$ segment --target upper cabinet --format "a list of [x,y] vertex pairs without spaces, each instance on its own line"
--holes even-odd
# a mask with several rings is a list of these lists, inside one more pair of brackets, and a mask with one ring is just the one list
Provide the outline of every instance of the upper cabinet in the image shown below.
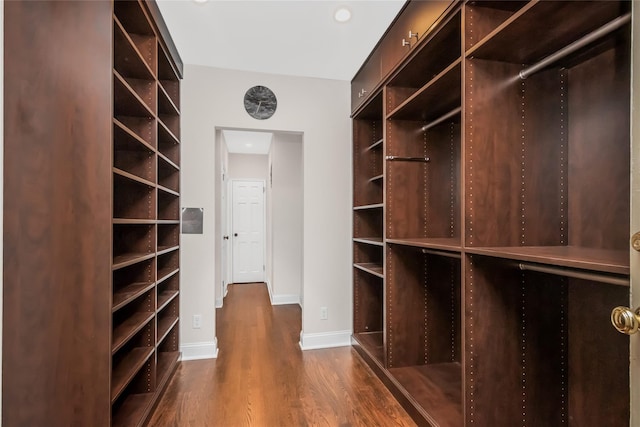
[[381,79],[380,64],[380,51],[375,49],[356,75],[352,81],[351,88],[351,93],[352,111],[359,107],[365,99],[367,99]]
[[429,37],[432,28],[439,18],[451,3],[451,1],[410,1],[404,7],[381,42],[378,49],[381,51],[381,75],[385,76],[395,68],[406,55],[411,51],[420,43]]
[[452,0],[414,1],[408,0],[387,31],[372,52],[367,60],[352,80],[352,112],[356,111],[403,59],[407,57],[414,49],[432,36],[432,30],[439,21],[448,7],[454,3]]

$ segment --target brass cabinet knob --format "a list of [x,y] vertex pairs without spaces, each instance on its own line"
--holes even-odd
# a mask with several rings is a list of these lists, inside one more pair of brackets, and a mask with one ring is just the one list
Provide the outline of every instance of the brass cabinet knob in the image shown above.
[[640,307],[635,312],[626,307],[619,306],[614,308],[611,313],[611,321],[616,330],[624,334],[631,335],[636,333],[640,328]]
[[636,232],[632,237],[631,240],[632,246],[634,250],[639,251],[640,251],[640,232]]

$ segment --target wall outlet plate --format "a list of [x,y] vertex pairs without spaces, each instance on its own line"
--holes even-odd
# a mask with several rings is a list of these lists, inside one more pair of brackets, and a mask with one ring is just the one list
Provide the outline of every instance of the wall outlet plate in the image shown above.
[[320,310],[320,319],[323,320],[327,320],[328,318],[328,308],[326,307],[321,307]]
[[201,324],[202,318],[200,314],[195,314],[197,315],[193,315],[192,326],[193,329],[199,329],[201,328]]

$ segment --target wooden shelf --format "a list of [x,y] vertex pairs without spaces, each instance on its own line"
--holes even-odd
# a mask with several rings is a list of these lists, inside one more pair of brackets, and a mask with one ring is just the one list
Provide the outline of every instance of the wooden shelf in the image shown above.
[[112,313],[123,307],[137,298],[155,286],[155,282],[136,282],[123,287],[113,294],[113,298],[112,305]]
[[112,414],[112,427],[129,427],[138,423],[145,418],[146,414],[150,411],[152,402],[154,401],[154,393],[145,393],[141,394],[129,394],[124,401],[119,407],[117,411]]
[[382,145],[384,140],[385,139],[381,138],[366,148],[365,151],[370,151],[370,150],[382,148]]
[[355,211],[360,210],[379,209],[383,208],[385,204],[381,203],[376,203],[378,204],[372,204],[368,205],[358,206],[353,207],[354,212]]
[[176,246],[158,246],[157,251],[157,255],[161,255],[178,250],[180,248],[179,245],[174,245]]
[[168,304],[179,295],[179,290],[165,290],[158,293],[157,300],[157,311],[160,311]]
[[147,104],[130,85],[118,72],[114,70],[113,86],[114,94],[114,114],[116,117],[121,116],[144,117],[152,118],[156,115]]
[[370,356],[378,361],[382,364],[384,363],[384,355],[383,336],[383,332],[379,331],[373,332],[355,333],[353,337],[359,344],[361,346],[368,352]]
[[168,144],[179,144],[180,142],[178,138],[169,129],[162,121],[158,121],[158,138]]
[[162,79],[161,76],[158,82],[166,93],[175,107],[177,112],[180,113],[180,87],[179,80],[174,80]]
[[145,185],[149,187],[155,187],[154,183],[150,181],[130,173],[114,167],[113,170],[114,175],[117,175],[121,177],[137,183]]
[[114,117],[113,121],[114,125],[114,150],[132,151],[155,152],[155,149],[146,141],[130,129],[123,123]]
[[465,252],[475,254],[514,260],[531,262],[564,267],[574,268],[592,271],[625,275],[629,275],[629,262],[630,256],[629,251],[620,251],[578,247],[572,246],[532,246],[528,247],[481,247],[465,248]]
[[[158,116],[158,133],[167,134],[169,140],[173,141],[177,144],[180,144],[180,139],[175,130],[171,128],[171,122],[175,119],[179,119],[179,117],[176,117],[165,114]],[[162,129],[162,131],[159,130]]]
[[144,261],[155,257],[155,253],[141,253],[128,253],[114,256],[112,265],[112,269],[115,270],[122,268]]
[[405,67],[400,67],[399,71],[391,78],[387,85],[387,111],[391,111],[415,93],[416,89],[423,87],[428,81],[434,78],[440,73],[461,57],[461,13],[459,12],[452,16],[435,31],[429,34],[429,40],[425,42],[421,41],[420,45],[412,55],[411,61]]
[[165,268],[163,269],[159,269],[157,273],[157,284],[159,284],[179,272],[179,268]]
[[136,78],[154,80],[154,73],[144,59],[135,43],[123,27],[118,18],[114,17],[114,67],[120,74]]
[[388,119],[401,120],[408,120],[431,121],[456,108],[461,106],[461,60],[460,58],[453,63],[427,84],[395,109],[387,116]]
[[157,362],[157,369],[159,381],[159,388],[161,388],[168,378],[170,374],[176,366],[179,358],[180,353],[177,351],[166,352],[158,351],[157,354],[158,361]]
[[157,186],[158,190],[159,190],[172,195],[174,196],[178,196],[181,194],[177,191],[175,191],[163,186],[159,185]]
[[378,246],[384,246],[384,244],[382,238],[372,237],[367,237],[365,238],[354,238],[353,241],[359,243]]
[[177,324],[179,320],[178,316],[160,316],[158,323],[158,337],[157,344],[160,345],[169,333],[173,327]]
[[158,221],[151,219],[139,219],[119,218],[113,218],[112,223],[115,225],[151,225],[156,223]]
[[378,264],[372,263],[354,263],[354,267],[373,275],[382,278],[384,278],[383,266]]
[[113,403],[120,395],[135,376],[154,353],[154,347],[141,347],[134,349],[113,368],[111,391],[111,402]]
[[[611,21],[621,14],[621,7],[619,3],[613,1],[589,2],[550,2],[535,0],[530,2],[485,37],[473,47],[466,52],[466,56],[470,57],[522,64],[527,64],[541,59],[557,51],[583,36]],[[544,25],[539,24],[544,21]]]
[[370,98],[367,102],[360,107],[355,112],[351,117],[355,120],[379,120],[382,116],[383,103],[382,94],[383,96],[381,89],[375,95]]
[[384,174],[380,174],[380,175],[375,176],[369,179],[368,181],[371,182],[380,182],[384,178]]
[[402,239],[386,239],[387,243],[424,248],[440,250],[461,253],[460,238],[404,238]]
[[158,153],[158,158],[159,160],[164,162],[178,171],[180,170],[180,167],[170,159],[162,153]]
[[112,343],[112,354],[118,351],[123,346],[138,332],[143,328],[154,318],[155,314],[154,312],[136,312],[119,325],[113,330]]
[[158,83],[158,113],[161,114],[175,115],[178,116],[180,115],[180,111],[164,88],[162,84]]
[[458,363],[441,363],[443,364],[423,365],[389,369],[390,373],[404,390],[408,398],[418,404],[425,418],[431,421],[436,425],[463,426],[462,399],[462,366]]

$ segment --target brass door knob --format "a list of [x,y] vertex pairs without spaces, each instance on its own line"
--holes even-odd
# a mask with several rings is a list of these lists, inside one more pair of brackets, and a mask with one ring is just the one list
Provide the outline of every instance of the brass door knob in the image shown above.
[[640,251],[640,232],[636,232],[632,237],[631,239],[631,243],[634,250],[639,251]]
[[626,307],[619,306],[614,308],[611,313],[611,321],[616,330],[624,334],[631,335],[636,333],[640,328],[640,307],[635,312]]

